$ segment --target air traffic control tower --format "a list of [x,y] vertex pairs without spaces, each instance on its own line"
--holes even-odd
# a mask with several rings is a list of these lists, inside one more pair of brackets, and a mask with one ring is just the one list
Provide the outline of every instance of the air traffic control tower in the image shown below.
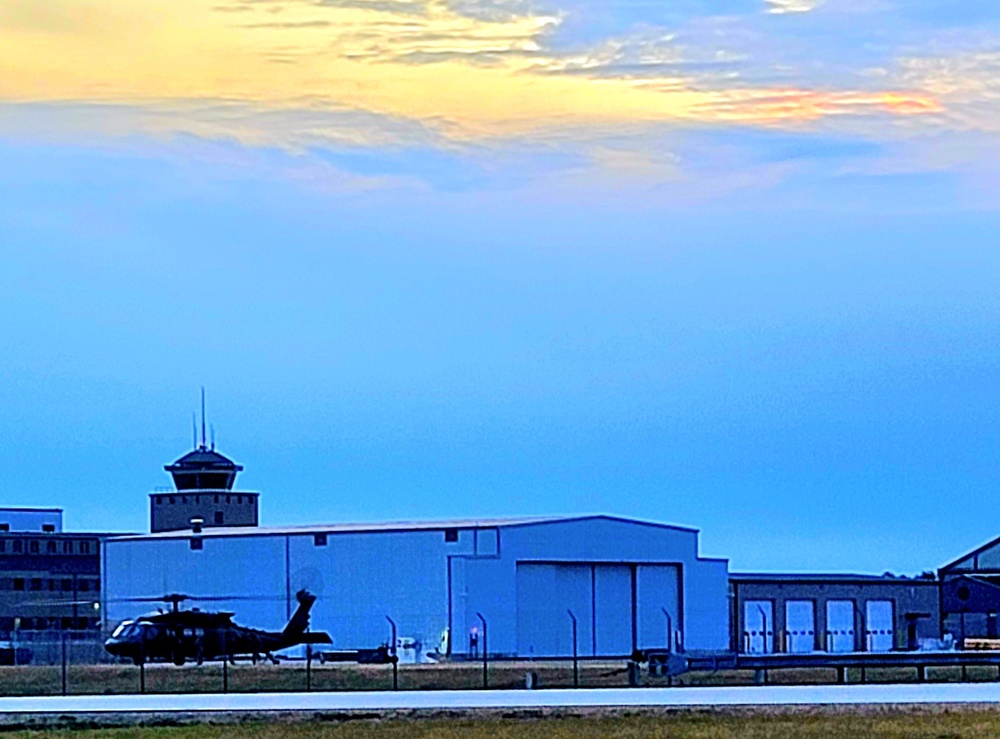
[[258,525],[259,493],[233,490],[236,476],[243,468],[215,450],[214,445],[206,445],[203,432],[202,441],[195,449],[163,468],[172,475],[175,491],[150,493],[151,533],[206,527],[253,527]]

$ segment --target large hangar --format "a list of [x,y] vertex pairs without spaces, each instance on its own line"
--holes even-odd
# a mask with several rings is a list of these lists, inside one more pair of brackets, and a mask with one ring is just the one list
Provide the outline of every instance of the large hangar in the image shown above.
[[318,594],[312,626],[331,634],[338,649],[373,647],[388,641],[388,617],[397,623],[399,636],[421,641],[425,652],[437,650],[457,657],[481,654],[484,637],[480,614],[487,623],[485,647],[492,656],[561,657],[573,655],[573,618],[577,628],[577,650],[581,657],[625,657],[637,649],[682,646],[688,650],[725,650],[729,647],[728,560],[699,557],[697,530],[610,516],[599,515],[510,519],[333,525],[292,528],[200,527],[110,539],[103,544],[104,613],[109,622],[133,616],[140,607],[126,599],[151,598],[174,592],[221,600],[191,601],[193,607],[233,610],[240,622],[278,629],[291,614],[300,587]]

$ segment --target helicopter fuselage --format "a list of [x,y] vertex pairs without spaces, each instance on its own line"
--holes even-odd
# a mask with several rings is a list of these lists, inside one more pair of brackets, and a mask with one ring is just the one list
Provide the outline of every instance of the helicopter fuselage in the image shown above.
[[232,622],[232,612],[212,613],[195,610],[176,610],[176,596],[174,611],[122,621],[104,644],[109,654],[141,664],[146,662],[167,661],[180,665],[188,661],[198,662],[245,657],[257,662],[262,656],[273,658],[273,652],[300,644],[331,644],[330,637],[324,632],[308,632],[308,613],[316,597],[302,590],[297,596],[300,605],[283,631],[267,631],[241,626]]

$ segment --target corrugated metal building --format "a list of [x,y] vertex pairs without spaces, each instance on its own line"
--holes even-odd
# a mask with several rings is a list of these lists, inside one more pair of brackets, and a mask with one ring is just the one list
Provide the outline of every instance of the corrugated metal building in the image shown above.
[[210,528],[114,538],[104,542],[104,612],[109,622],[129,617],[143,609],[120,599],[161,596],[171,591],[225,600],[191,605],[235,611],[238,622],[265,628],[280,628],[293,610],[296,590],[305,587],[318,595],[312,628],[329,632],[337,649],[373,647],[388,641],[388,616],[398,624],[400,636],[420,640],[425,652],[437,650],[459,656],[476,654],[483,648],[479,613],[486,619],[489,654],[526,657],[559,657],[573,654],[571,611],[577,622],[577,646],[580,656],[628,656],[634,649],[666,647],[669,633],[689,650],[726,650],[729,645],[728,562],[699,556],[697,530],[609,516],[579,516],[512,519],[334,525],[293,528]]

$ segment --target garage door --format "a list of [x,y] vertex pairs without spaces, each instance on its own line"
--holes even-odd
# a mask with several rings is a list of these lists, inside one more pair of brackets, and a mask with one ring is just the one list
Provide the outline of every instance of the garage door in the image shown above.
[[886,652],[892,649],[894,642],[894,612],[892,600],[874,600],[866,602],[866,620],[865,625],[867,650],[873,652]]
[[742,645],[744,652],[754,654],[773,653],[774,649],[773,639],[774,631],[773,605],[772,601],[763,601],[749,600],[744,603],[744,629]]
[[807,653],[815,650],[815,623],[814,602],[805,600],[788,600],[785,604],[785,634],[787,642],[787,651],[791,653]]
[[[679,608],[679,568],[675,565],[638,565],[637,570],[637,608],[638,648],[643,649],[654,649],[675,648],[677,641],[677,635],[681,628]],[[668,642],[668,629],[673,633],[672,638]]]
[[572,610],[578,621],[578,648],[580,654],[590,655],[592,647],[592,573],[589,565],[519,564],[517,568],[517,605],[518,655],[527,657],[571,656],[573,652],[572,622],[567,611]]
[[596,639],[594,649],[594,656],[621,656],[631,654],[633,646],[632,621],[632,579],[631,568],[626,565],[594,565],[594,612],[595,616],[594,629]]
[[[519,563],[517,567],[517,640],[519,657],[565,657],[573,654],[572,625],[568,610],[576,616],[578,629],[577,644],[579,656],[622,656],[630,654],[633,648],[633,592],[632,569],[631,565],[597,564]],[[647,582],[647,592],[670,594],[669,580],[664,573],[650,571]],[[659,644],[663,643],[663,626]]]
[[826,602],[826,647],[829,652],[852,652],[855,648],[855,630],[854,602],[849,600],[831,600]]

